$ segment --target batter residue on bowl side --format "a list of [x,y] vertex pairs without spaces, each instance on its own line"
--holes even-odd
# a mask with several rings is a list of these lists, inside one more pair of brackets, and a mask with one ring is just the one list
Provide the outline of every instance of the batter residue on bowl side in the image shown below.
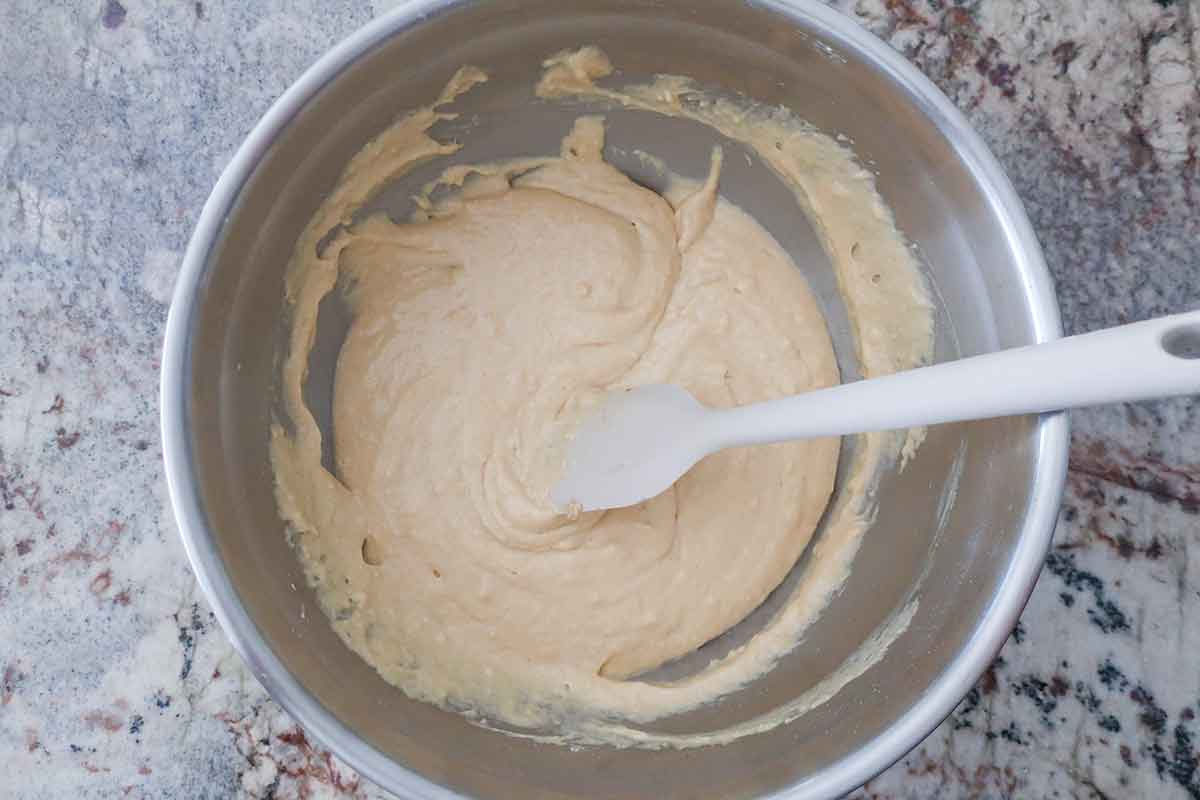
[[[826,439],[739,449],[708,457],[667,493],[636,507],[567,518],[548,501],[564,431],[598,395],[617,386],[677,382],[714,407],[745,404],[835,384],[839,375],[824,320],[804,279],[787,254],[755,220],[719,196],[721,152],[701,186],[679,182],[663,196],[637,184],[603,160],[604,118],[582,115],[564,135],[560,155],[449,167],[436,185],[454,190],[435,203],[428,186],[415,218],[399,225],[383,215],[355,216],[388,182],[432,158],[451,156],[458,148],[428,133],[457,97],[487,76],[470,67],[461,69],[434,105],[408,114],[358,152],[297,243],[287,277],[292,330],[280,385],[288,421],[271,429],[277,498],[310,578],[338,635],[387,679],[410,695],[558,741],[685,747],[721,742],[784,722],[825,700],[872,662],[913,611],[899,614],[838,671],[785,707],[727,730],[675,735],[649,733],[635,726],[698,706],[749,683],[791,648],[840,584],[873,513],[872,490],[879,471],[919,445],[921,433],[865,435],[797,590],[774,619],[745,645],[687,680],[657,685],[634,677],[692,651],[745,618],[783,580],[812,538],[833,489],[840,443]],[[710,97],[679,77],[661,77],[651,85],[606,89],[595,82],[612,72],[604,53],[589,47],[551,57],[536,91],[545,100],[580,97],[693,119],[748,145],[788,183],[823,239],[855,330],[859,362],[867,378],[919,365],[931,352],[931,308],[917,266],[866,172],[848,149],[784,111]],[[334,397],[336,476],[321,466],[321,433],[303,401],[302,388],[321,298],[343,288],[354,319],[338,359]]]

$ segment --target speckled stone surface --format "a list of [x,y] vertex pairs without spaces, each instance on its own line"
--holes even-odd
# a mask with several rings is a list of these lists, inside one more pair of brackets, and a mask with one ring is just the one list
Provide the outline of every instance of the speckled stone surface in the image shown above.
[[[384,794],[310,742],[245,671],[196,590],[166,504],[157,429],[156,378],[166,305],[183,248],[203,200],[234,148],[273,100],[316,56],[391,3],[331,2],[96,1],[66,4],[11,0],[0,5],[0,639],[0,795],[7,797],[380,797]],[[1179,400],[1076,413],[1070,477],[1052,552],[1029,607],[1001,655],[951,717],[906,758],[858,792],[855,798],[1200,797],[1200,404]],[[917,63],[972,120],[1007,168],[1046,248],[1069,333],[1200,306],[1199,121],[1200,1],[1020,0],[1016,2],[861,0],[837,5]]]

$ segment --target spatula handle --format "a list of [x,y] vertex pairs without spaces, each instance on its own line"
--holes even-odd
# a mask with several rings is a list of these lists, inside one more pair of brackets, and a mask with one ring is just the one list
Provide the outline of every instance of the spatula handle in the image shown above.
[[976,356],[791,397],[717,412],[713,428],[718,447],[912,427],[956,421],[1052,411],[1076,407],[1200,393],[1200,311],[1193,311],[1033,345]]

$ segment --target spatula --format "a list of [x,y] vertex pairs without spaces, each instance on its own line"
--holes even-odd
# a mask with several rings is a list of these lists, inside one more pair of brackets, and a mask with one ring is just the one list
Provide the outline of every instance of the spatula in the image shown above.
[[551,499],[560,510],[586,511],[631,506],[665,491],[705,456],[726,448],[1060,410],[1076,407],[1200,393],[1200,311],[1193,311],[1033,345],[1004,350],[746,406],[723,409],[706,408],[681,386],[655,383],[612,393],[581,421],[566,449],[565,476],[551,489]]

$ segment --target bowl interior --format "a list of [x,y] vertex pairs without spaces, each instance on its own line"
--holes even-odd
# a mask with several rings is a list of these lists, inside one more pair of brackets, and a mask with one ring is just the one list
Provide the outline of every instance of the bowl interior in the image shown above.
[[[663,723],[663,729],[690,731],[721,727],[779,706],[833,672],[874,631],[914,597],[917,615],[880,661],[829,701],[791,724],[723,746],[686,751],[571,750],[503,736],[408,698],[384,682],[333,634],[307,588],[274,504],[267,443],[283,328],[283,273],[297,236],[352,154],[405,110],[430,102],[456,68],[467,62],[485,68],[492,80],[455,104],[462,115],[434,133],[464,138],[463,160],[551,152],[580,108],[534,102],[532,89],[544,57],[564,48],[597,43],[621,70],[617,81],[643,81],[657,73],[686,74],[712,87],[787,106],[827,133],[847,135],[918,252],[937,293],[937,359],[1033,342],[1050,297],[1035,297],[1008,223],[939,120],[889,71],[867,61],[851,42],[772,5],[600,0],[566,4],[545,0],[500,0],[484,4],[444,4],[418,24],[399,29],[323,86],[278,136],[238,195],[197,285],[186,384],[192,461],[208,532],[238,601],[273,654],[333,721],[326,742],[385,786],[414,789],[405,768],[458,792],[510,796],[742,796],[816,785],[841,762],[868,747],[922,698],[977,631],[1026,534],[1048,538],[1049,531],[1026,531],[1040,460],[1043,422],[1016,418],[934,428],[913,463],[881,483],[878,520],[864,540],[848,582],[797,650],[755,684],[705,709]],[[754,214],[794,256],[827,312],[844,376],[857,374],[849,330],[827,260],[789,193],[774,175],[728,142],[722,193]],[[664,159],[674,172],[702,176],[716,135],[698,126],[639,112],[610,112],[608,158],[648,185],[661,179],[631,153],[638,147]],[[308,398],[321,418],[338,343],[338,309],[322,308],[322,338],[314,352]],[[379,202],[401,214],[409,191],[399,184]],[[739,634],[759,623],[761,611]]]

